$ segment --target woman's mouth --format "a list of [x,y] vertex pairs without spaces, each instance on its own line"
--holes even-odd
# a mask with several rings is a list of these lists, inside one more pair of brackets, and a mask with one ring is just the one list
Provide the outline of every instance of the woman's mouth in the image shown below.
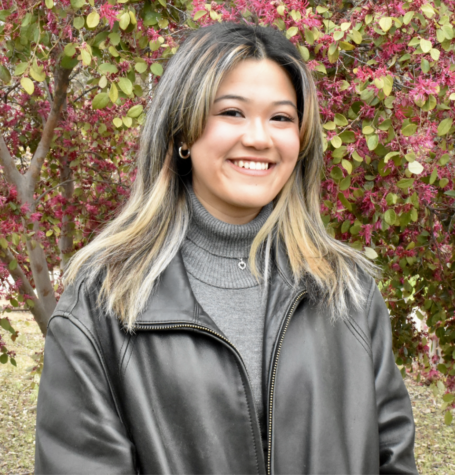
[[266,162],[247,160],[232,160],[232,163],[238,167],[251,170],[265,170],[269,169],[271,165],[274,165],[272,163]]

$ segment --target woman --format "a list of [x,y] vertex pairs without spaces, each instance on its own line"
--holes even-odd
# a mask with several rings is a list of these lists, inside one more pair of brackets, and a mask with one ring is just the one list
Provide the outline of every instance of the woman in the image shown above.
[[158,86],[144,128],[138,160],[138,173],[130,200],[118,217],[90,244],[75,256],[67,273],[68,285],[49,324],[38,406],[36,453],[36,473],[285,474],[339,474],[416,473],[413,453],[414,428],[410,400],[393,358],[388,312],[371,275],[375,268],[359,253],[326,234],[319,213],[319,193],[322,164],[322,140],[315,87],[311,75],[292,44],[274,29],[221,23],[192,33],[170,62]]

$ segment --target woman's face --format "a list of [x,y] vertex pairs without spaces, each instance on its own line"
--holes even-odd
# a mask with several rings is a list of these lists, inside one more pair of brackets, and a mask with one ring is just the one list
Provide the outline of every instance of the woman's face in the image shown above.
[[250,59],[242,62],[226,75],[221,83],[210,111],[205,129],[202,135],[191,147],[193,186],[195,194],[207,210],[218,219],[233,224],[242,224],[250,221],[258,214],[262,207],[269,203],[276,197],[287,181],[295,167],[299,151],[299,129],[296,93],[288,76],[278,64],[270,60],[258,60]]

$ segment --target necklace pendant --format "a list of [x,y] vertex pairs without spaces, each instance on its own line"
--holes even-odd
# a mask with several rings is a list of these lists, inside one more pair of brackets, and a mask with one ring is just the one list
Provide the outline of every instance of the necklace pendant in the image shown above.
[[246,264],[243,260],[243,258],[240,258],[240,263],[239,261],[238,265],[241,270],[244,270],[246,268]]

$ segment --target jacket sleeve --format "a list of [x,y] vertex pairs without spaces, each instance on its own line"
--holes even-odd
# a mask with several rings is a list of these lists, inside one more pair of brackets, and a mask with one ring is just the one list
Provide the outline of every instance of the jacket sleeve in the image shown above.
[[376,285],[373,281],[370,292],[368,313],[375,377],[379,429],[380,451],[380,474],[417,474],[414,456],[414,447],[415,427],[413,418],[411,402],[401,374],[396,365],[392,349],[392,336],[389,312]]
[[74,321],[69,317],[55,316],[50,322],[46,339],[44,357],[44,367],[40,385],[37,412],[35,465],[35,474],[134,474],[134,448],[119,417],[109,385],[101,355],[89,331],[79,322]]

